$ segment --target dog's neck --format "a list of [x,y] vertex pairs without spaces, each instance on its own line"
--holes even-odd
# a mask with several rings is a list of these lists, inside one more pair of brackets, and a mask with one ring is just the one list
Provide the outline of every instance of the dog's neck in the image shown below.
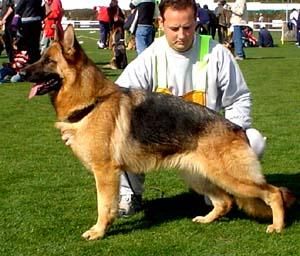
[[[72,105],[68,99],[69,97],[67,93],[55,94],[52,95],[51,98],[52,103],[56,112],[57,119],[61,121],[69,122],[73,123],[78,122],[84,118],[92,112],[98,105],[107,100],[114,95],[119,92],[119,87],[112,82],[108,83],[105,81],[98,80],[97,84],[98,88],[92,88],[93,92],[87,95],[84,94],[83,90],[76,93],[71,100]],[[106,86],[100,86],[104,84]]]
[[99,96],[94,99],[94,101],[87,105],[80,108],[74,110],[70,112],[70,114],[64,119],[68,122],[73,123],[78,122],[91,113],[95,108],[109,97],[112,95],[110,94],[107,95]]

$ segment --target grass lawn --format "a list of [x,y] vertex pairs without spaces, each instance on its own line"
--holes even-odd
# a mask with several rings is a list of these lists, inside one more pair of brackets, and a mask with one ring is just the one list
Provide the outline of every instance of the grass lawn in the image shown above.
[[[200,197],[188,192],[176,174],[170,171],[149,174],[146,181],[145,202],[145,210],[131,217],[117,220],[103,240],[88,242],[81,238],[81,234],[93,225],[96,219],[96,198],[94,180],[92,176],[62,143],[59,132],[54,128],[55,115],[47,96],[35,98],[29,101],[27,97],[31,85],[26,83],[0,85],[0,210],[0,255],[38,255],[42,256],[57,255],[120,255],[124,256],[159,255],[231,255],[300,255],[300,244],[298,239],[300,232],[299,202],[287,216],[287,226],[282,234],[266,234],[265,230],[268,223],[252,219],[236,209],[227,216],[211,224],[204,225],[192,223],[191,218],[208,210]],[[275,41],[279,46],[271,49],[251,48],[246,49],[247,59],[239,63],[253,96],[253,123],[268,139],[266,152],[262,161],[263,169],[268,181],[279,186],[288,186],[300,197],[300,145],[299,129],[300,111],[299,107],[300,91],[300,50],[292,43],[280,44],[279,37],[275,34]],[[100,67],[108,63],[112,53],[108,50],[100,50],[96,48],[98,32],[92,33],[85,31],[78,33],[79,39],[87,53]],[[120,72],[104,69],[106,75],[115,80]],[[128,55],[130,59],[134,58],[135,52],[129,50]],[[0,56],[0,62],[4,62],[7,58]]]

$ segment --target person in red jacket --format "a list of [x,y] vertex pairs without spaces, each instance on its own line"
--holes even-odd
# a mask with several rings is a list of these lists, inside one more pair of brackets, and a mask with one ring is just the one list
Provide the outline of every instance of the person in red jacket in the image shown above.
[[46,48],[48,47],[50,43],[54,38],[56,33],[59,38],[62,37],[63,33],[63,28],[61,22],[63,15],[64,12],[62,6],[61,0],[45,0],[46,18],[45,16],[44,23],[43,34],[43,38],[41,42],[41,52]]
[[99,27],[100,37],[99,41],[97,41],[98,48],[100,48],[102,49],[107,47],[107,43],[108,35],[110,31],[110,23],[109,6],[98,6],[93,8],[95,9],[93,10],[97,11],[97,19],[99,22]]

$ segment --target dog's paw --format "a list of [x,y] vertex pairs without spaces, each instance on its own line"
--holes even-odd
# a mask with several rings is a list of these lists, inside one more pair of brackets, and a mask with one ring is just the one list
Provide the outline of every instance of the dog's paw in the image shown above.
[[283,229],[283,228],[282,226],[278,226],[274,224],[272,224],[268,226],[266,232],[267,233],[272,233],[276,232],[277,233],[281,233]]
[[198,223],[209,223],[212,221],[210,219],[205,216],[198,216],[194,218],[193,217],[192,221]]
[[96,227],[96,225],[94,226],[90,229],[82,234],[82,237],[87,240],[91,241],[94,240],[101,239],[104,235],[105,234],[104,231]]
[[75,131],[73,127],[70,124],[62,122],[56,122],[55,127],[61,131],[61,137],[65,144],[65,145],[70,146],[71,146],[73,138],[74,138]]
[[66,146],[71,146],[72,142],[72,140],[74,136],[72,132],[65,131],[63,132],[61,137],[64,142]]

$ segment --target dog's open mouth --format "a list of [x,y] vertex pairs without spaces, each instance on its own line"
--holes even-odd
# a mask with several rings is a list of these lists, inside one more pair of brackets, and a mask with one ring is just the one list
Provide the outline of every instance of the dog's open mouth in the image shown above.
[[34,96],[43,95],[49,92],[53,91],[57,91],[61,86],[61,78],[55,77],[53,77],[44,82],[40,82],[33,84],[33,85],[28,96],[29,99],[33,98]]

